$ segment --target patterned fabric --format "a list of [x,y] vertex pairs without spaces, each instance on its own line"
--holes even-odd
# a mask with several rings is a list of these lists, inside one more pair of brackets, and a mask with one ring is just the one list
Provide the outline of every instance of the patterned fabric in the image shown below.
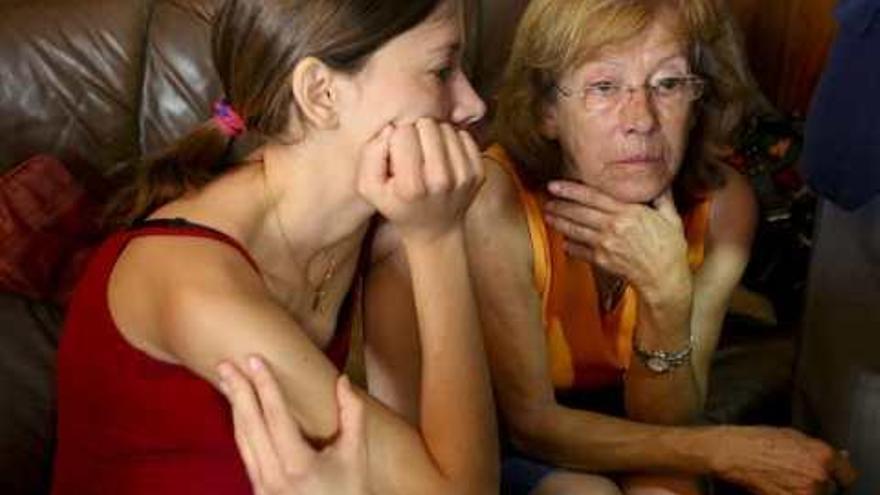
[[51,156],[37,155],[0,176],[0,280],[0,290],[20,294],[33,299],[50,300],[63,304],[67,299],[90,251],[98,239],[98,206],[61,162]]
[[[632,356],[632,339],[637,319],[637,293],[628,285],[613,309],[603,315],[601,309],[591,266],[587,263],[568,257],[564,250],[564,236],[543,221],[542,206],[547,199],[544,194],[528,190],[518,178],[513,161],[499,145],[492,145],[484,155],[503,168],[514,179],[528,224],[534,259],[533,275],[536,289],[541,297],[552,381],[556,390],[595,389],[620,383]],[[711,203],[711,198],[698,203],[682,217],[689,248],[688,256],[691,269],[695,270],[702,264]]]

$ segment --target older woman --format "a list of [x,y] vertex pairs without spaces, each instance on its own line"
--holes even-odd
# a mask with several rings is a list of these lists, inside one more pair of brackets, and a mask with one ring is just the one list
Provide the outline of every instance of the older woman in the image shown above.
[[[487,182],[468,215],[468,241],[498,404],[511,442],[503,468],[504,493],[686,493],[698,490],[692,478],[710,473],[764,494],[807,494],[828,478],[832,449],[791,429],[671,426],[691,422],[703,407],[711,358],[717,343],[728,300],[746,265],[755,224],[755,203],[747,182],[719,161],[719,153],[755,95],[731,25],[712,0],[532,0],[521,21],[500,93],[494,123],[495,144],[486,151]],[[374,270],[368,285],[367,331],[379,345],[368,356],[368,372],[384,400],[416,420],[417,405],[410,401],[420,376],[417,358],[405,370],[396,356],[408,353],[399,335],[414,324],[413,305],[402,304],[408,294],[406,266],[388,229],[378,236]],[[585,473],[614,473],[617,483]],[[659,473],[652,478],[632,473]]]

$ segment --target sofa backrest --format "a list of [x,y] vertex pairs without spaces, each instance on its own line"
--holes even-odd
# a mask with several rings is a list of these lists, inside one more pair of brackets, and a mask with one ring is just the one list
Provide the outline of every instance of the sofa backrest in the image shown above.
[[79,156],[103,168],[138,152],[137,130],[145,31],[150,13],[150,1],[64,0],[43,0],[29,1],[13,0],[0,6],[0,143],[0,172],[35,153],[48,152],[67,160]]
[[[130,164],[135,158],[162,148],[210,115],[211,103],[222,94],[210,52],[210,24],[220,0],[8,0],[0,5],[0,150],[0,173],[33,154],[50,153],[68,162],[84,162],[107,176]],[[515,23],[528,0],[480,0],[473,3],[476,9],[470,38],[476,41],[468,49],[475,72],[472,76],[480,92],[487,96],[502,70]]]

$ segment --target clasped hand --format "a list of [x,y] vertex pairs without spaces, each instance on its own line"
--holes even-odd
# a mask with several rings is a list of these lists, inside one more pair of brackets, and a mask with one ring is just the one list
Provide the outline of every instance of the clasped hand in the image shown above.
[[358,192],[397,228],[405,243],[409,240],[431,240],[461,225],[465,213],[484,179],[484,171],[478,147],[467,131],[455,128],[450,124],[421,118],[413,125],[389,125],[364,147],[358,180]]
[[653,299],[672,294],[689,298],[691,290],[691,275],[687,259],[687,244],[682,221],[675,208],[671,193],[668,189],[649,206],[623,203],[591,186],[570,181],[551,182],[548,188],[553,197],[544,207],[547,222],[565,236],[567,254],[595,265],[628,281],[646,298]]

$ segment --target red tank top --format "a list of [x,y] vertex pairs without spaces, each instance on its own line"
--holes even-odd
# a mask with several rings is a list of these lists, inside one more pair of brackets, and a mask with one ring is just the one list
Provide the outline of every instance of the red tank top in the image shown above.
[[[128,242],[137,237],[153,235],[203,237],[228,244],[240,252],[255,270],[259,271],[253,260],[240,244],[223,233],[180,220],[147,221],[134,228],[114,234],[99,247],[83,275],[71,300],[58,351],[58,441],[53,479],[53,495],[112,494],[116,495],[201,494],[251,494],[252,490],[234,441],[230,410],[225,398],[210,384],[186,368],[157,361],[129,344],[120,333],[110,314],[107,302],[108,281],[114,266]],[[326,353],[336,366],[342,368],[347,355],[348,332],[338,330]]]

